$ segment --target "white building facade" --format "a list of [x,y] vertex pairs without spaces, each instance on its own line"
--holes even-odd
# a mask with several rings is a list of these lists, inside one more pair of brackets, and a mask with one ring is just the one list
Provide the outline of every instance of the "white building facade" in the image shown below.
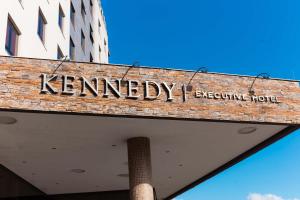
[[2,0],[0,8],[0,55],[23,57],[49,59],[61,59],[67,56],[72,60],[77,61],[103,63],[108,63],[109,52],[108,45],[108,38],[105,20],[100,0]]

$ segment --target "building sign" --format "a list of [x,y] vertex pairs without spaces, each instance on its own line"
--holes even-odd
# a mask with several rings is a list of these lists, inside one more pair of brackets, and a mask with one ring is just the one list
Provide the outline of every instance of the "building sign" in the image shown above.
[[[195,89],[194,91],[187,91],[187,86],[183,84],[179,85],[175,83],[170,83],[164,82],[160,83],[150,80],[141,81],[137,80],[128,80],[104,78],[95,77],[88,79],[82,76],[78,77],[67,75],[60,76],[54,75],[41,74],[41,93],[45,94],[49,93],[54,95],[58,94],[67,95],[74,95],[85,96],[89,93],[97,97],[107,98],[111,96],[118,98],[122,98],[138,100],[155,100],[161,97],[164,92],[166,97],[165,101],[170,102],[174,101],[174,91],[180,89],[182,93],[182,101],[184,102],[188,101],[188,97],[192,96],[193,98],[229,101],[250,101],[256,103],[271,103],[276,104],[280,103],[277,96],[272,96],[256,95],[242,94],[233,92],[213,91],[207,91],[199,89]],[[77,82],[80,82],[80,88],[76,88]],[[61,83],[60,87],[57,87],[57,83]],[[103,84],[102,88],[98,87]],[[125,94],[122,92],[126,91]]]
[[205,91],[197,90],[195,93],[195,97],[198,98],[213,99],[220,100],[224,100],[243,101],[251,101],[256,103],[261,102],[280,103],[277,97],[275,96],[265,96],[259,95],[261,96],[253,95],[241,94],[235,93],[231,93],[217,92]]

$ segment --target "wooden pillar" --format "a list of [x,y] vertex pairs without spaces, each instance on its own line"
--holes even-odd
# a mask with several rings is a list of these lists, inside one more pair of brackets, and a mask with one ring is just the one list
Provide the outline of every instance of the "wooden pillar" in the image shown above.
[[130,192],[130,196],[131,200],[154,200],[154,197],[152,183],[152,170],[151,161],[150,142],[149,138],[140,137],[136,138],[132,138],[127,141],[128,149],[128,158],[129,172]]

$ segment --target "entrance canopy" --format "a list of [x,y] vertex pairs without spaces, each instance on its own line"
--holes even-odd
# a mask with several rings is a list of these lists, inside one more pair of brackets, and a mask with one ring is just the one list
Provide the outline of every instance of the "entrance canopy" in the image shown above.
[[[195,73],[191,71],[126,66],[67,62],[21,58],[0,57],[0,110],[0,164],[6,169],[41,192],[48,195],[86,193],[117,192],[129,190],[127,152],[126,139],[136,137],[146,137],[151,139],[151,149],[153,184],[159,199],[172,199],[177,195],[206,180],[299,128],[300,122],[300,89],[297,81],[292,81],[210,73]],[[19,194],[0,190],[0,198],[35,195],[35,193]]]

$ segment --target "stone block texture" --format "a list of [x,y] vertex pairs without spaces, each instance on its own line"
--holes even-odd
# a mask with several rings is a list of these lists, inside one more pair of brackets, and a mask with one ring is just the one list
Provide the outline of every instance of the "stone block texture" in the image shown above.
[[[41,93],[41,74],[44,73],[50,76],[61,61],[6,57],[0,57],[0,109],[4,110],[31,111],[60,113],[116,116],[162,118],[185,120],[205,120],[243,122],[268,123],[295,125],[300,125],[300,89],[298,81],[292,81],[272,79],[257,79],[253,88],[257,95],[268,96],[277,96],[280,103],[224,100],[220,99],[194,98],[196,90],[230,93],[249,94],[249,89],[255,77],[240,76],[211,73],[198,73],[192,81],[193,91],[187,92],[187,101],[183,100],[182,85],[188,83],[194,72],[159,68],[135,67],[130,70],[123,80],[136,80],[142,82],[138,87],[139,99],[126,98],[127,92],[127,86],[121,86],[122,97],[117,97],[112,93],[107,97],[103,97],[104,83],[101,79],[106,78],[110,80],[122,79],[130,66],[119,65],[66,62],[54,73],[58,75],[57,80],[50,83],[59,90],[62,86],[61,75],[71,75],[76,78],[73,82],[75,93],[72,95]],[[155,100],[144,99],[144,87],[142,83],[147,80],[161,84],[165,82],[169,84],[176,83],[173,93],[174,101],[168,101],[166,89],[161,85],[161,95]],[[92,92],[88,91],[86,96],[81,96],[81,83],[80,76],[90,80],[95,77],[99,77],[99,95],[95,96]],[[151,95],[155,94],[155,90],[151,88]]]

